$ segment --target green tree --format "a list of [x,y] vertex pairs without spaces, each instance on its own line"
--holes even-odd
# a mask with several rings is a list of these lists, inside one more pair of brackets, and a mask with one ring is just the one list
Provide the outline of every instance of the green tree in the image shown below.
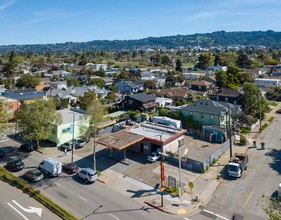
[[144,83],[144,88],[149,89],[155,89],[156,87],[156,83],[154,81],[150,80],[146,80]]
[[161,57],[163,58],[162,59],[161,63],[164,65],[173,66],[171,60],[169,56],[165,55]]
[[117,98],[117,94],[116,96],[115,92],[110,91],[105,98],[105,99],[109,99],[109,100],[113,101]]
[[163,116],[168,117],[170,112],[169,109],[163,108],[161,108],[158,112],[159,116]]
[[264,118],[265,113],[268,109],[268,104],[264,97],[261,94],[260,90],[254,84],[250,83],[245,83],[243,86],[244,95],[243,96],[242,100],[242,104],[244,108],[244,112],[249,115],[254,116],[257,118],[259,117],[258,100],[258,93],[260,94],[261,100],[261,104],[262,118]]
[[253,64],[251,60],[249,58],[245,53],[239,53],[237,60],[237,66],[241,68],[252,68],[252,64]]
[[182,73],[183,71],[182,67],[182,63],[180,59],[177,59],[176,62],[176,66],[175,71]]
[[72,78],[69,78],[66,80],[67,84],[68,87],[72,86],[79,87],[80,85],[80,81],[76,79]]
[[8,62],[4,64],[2,71],[3,72],[5,77],[9,79],[11,79],[15,73],[15,70],[16,66],[15,62],[11,61],[12,62]]
[[225,88],[227,85],[227,76],[226,72],[222,70],[219,70],[215,72],[216,84],[219,88]]
[[16,85],[18,87],[34,88],[39,84],[40,80],[37,78],[29,74],[26,74],[21,77],[21,78],[17,80]]
[[167,87],[171,87],[176,85],[175,84],[177,80],[175,76],[171,75],[167,77],[165,81]]
[[117,79],[122,80],[129,80],[130,78],[130,76],[128,72],[124,69],[123,68],[119,74],[118,73]]
[[96,98],[96,96],[94,92],[88,92],[86,93],[81,97],[79,102],[79,106],[81,109],[86,111],[86,109],[87,111],[89,106]]
[[98,132],[98,127],[99,129],[100,123],[104,120],[103,116],[105,115],[105,109],[103,105],[102,106],[100,102],[98,99],[94,99],[90,104],[86,113],[86,115],[89,119],[89,125],[86,130],[85,135],[88,137],[92,137],[94,138],[93,143],[93,169],[96,170],[96,140]]
[[195,67],[201,69],[205,69],[203,70],[207,69],[208,66],[210,66],[212,59],[212,58],[211,54],[207,53],[202,53],[198,58],[198,62]]
[[0,133],[1,135],[3,131],[7,126],[8,121],[10,116],[7,113],[8,106],[7,105],[9,104],[1,101],[0,102]]
[[90,80],[89,78],[88,85],[96,85],[101,88],[102,87],[104,86],[104,83],[102,79],[98,78],[91,78]]
[[31,103],[26,103],[22,104],[15,114],[15,117],[18,121],[19,128],[23,131],[24,135],[24,139],[29,140],[36,140],[38,146],[40,140],[44,140],[50,137],[54,128],[54,125],[58,125],[62,122],[62,118],[61,114],[56,113],[56,107],[54,102],[52,99],[48,101],[42,100],[35,100]]

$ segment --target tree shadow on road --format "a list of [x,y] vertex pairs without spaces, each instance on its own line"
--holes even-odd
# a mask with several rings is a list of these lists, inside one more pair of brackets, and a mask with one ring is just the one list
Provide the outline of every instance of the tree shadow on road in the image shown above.
[[281,174],[281,150],[272,149],[264,155],[272,157],[272,161],[269,165],[272,169],[276,171],[280,174]]

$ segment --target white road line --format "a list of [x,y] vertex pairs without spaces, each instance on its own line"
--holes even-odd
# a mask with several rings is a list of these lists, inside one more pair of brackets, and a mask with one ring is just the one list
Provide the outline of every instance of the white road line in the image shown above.
[[205,209],[202,211],[204,211],[208,213],[212,214],[222,219],[227,220],[231,220],[227,218],[226,218],[211,211],[209,211]]
[[10,203],[6,203],[19,214],[26,220],[30,220],[25,216],[12,205]]
[[86,199],[79,195],[78,196],[78,197],[85,201],[88,201]]
[[110,213],[108,213],[109,215],[118,220],[121,220],[119,218]]

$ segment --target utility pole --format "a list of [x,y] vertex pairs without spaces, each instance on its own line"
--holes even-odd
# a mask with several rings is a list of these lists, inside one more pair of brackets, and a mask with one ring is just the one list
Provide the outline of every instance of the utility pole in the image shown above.
[[261,107],[261,103],[260,90],[258,86],[258,101],[259,115],[260,130],[260,134],[262,131],[262,116]]
[[73,158],[75,145],[74,140],[74,135],[75,129],[74,131],[75,127],[75,114],[73,111],[72,115],[73,113],[73,128],[72,133],[73,131],[72,136],[72,152],[71,163],[73,163]]
[[231,112],[230,107],[229,105],[228,112],[229,119],[228,122],[228,128],[229,126],[228,131],[229,135],[228,133],[229,138],[230,152],[230,158],[232,158],[232,139],[231,136],[232,136],[231,132],[232,134],[231,129]]

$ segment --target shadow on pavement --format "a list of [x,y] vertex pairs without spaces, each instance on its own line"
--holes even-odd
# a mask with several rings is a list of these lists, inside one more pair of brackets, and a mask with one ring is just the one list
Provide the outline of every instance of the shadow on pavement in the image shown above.
[[272,169],[276,171],[280,174],[281,174],[281,150],[272,149],[268,152],[264,154],[267,156],[273,157],[272,158],[272,162],[268,164]]
[[20,159],[23,160],[30,156],[31,154],[30,152],[26,152],[19,149],[21,148],[14,146],[6,146],[1,148],[5,151],[5,155],[4,157],[0,159],[0,163],[5,163],[12,160],[16,159]]

